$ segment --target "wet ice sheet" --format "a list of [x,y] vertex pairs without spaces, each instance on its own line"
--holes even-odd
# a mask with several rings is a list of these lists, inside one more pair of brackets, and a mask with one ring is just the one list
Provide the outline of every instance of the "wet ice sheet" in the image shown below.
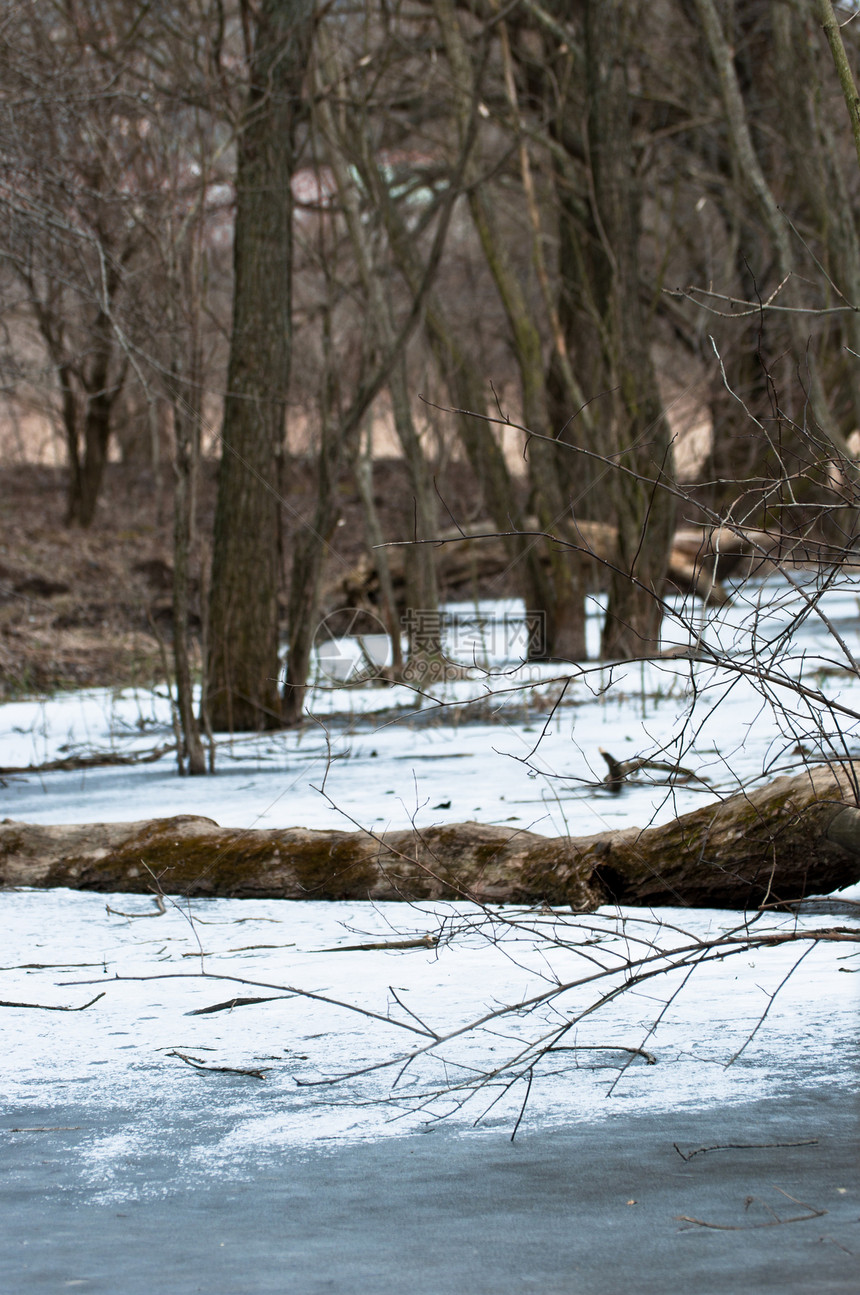
[[[77,1008],[102,995],[82,1012],[2,1007],[4,1095],[9,1106],[39,1108],[38,1123],[55,1123],[48,1112],[83,1105],[116,1110],[111,1132],[86,1146],[83,1157],[109,1194],[112,1173],[148,1147],[170,1162],[171,1128],[196,1127],[171,1174],[247,1173],[248,1162],[284,1147],[318,1147],[424,1129],[444,1114],[452,1127],[466,1130],[483,1114],[489,1127],[512,1128],[527,1091],[521,1048],[571,1020],[616,981],[572,989],[526,1011],[524,1005],[552,988],[648,947],[674,948],[737,926],[739,915],[715,912],[604,913],[587,917],[498,909],[491,920],[469,905],[321,904],[280,901],[194,901],[155,917],[122,917],[155,909],[144,897],[27,891],[2,895],[4,931],[0,996],[5,1001]],[[566,1049],[537,1060],[533,1067],[525,1127],[598,1120],[620,1111],[676,1110],[747,1101],[825,1083],[835,1088],[857,1083],[857,945],[800,943],[750,951],[644,983],[587,1017],[556,1042]],[[403,1070],[401,1060],[428,1044],[425,1027],[445,1036],[503,1006],[514,1009],[427,1052]],[[767,919],[769,930],[860,924],[851,918],[811,915]],[[347,949],[343,946],[415,939],[440,936],[437,948]],[[275,1000],[190,1016],[231,999],[273,995]],[[484,1086],[471,1081],[498,1069],[501,1074]],[[313,1081],[342,1077],[338,1084],[318,1086]],[[503,1087],[517,1072],[523,1076],[505,1093]]]

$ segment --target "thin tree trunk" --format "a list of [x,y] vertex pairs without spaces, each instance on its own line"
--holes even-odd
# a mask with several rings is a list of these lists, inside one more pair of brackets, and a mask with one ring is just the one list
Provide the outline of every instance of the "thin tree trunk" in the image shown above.
[[82,489],[81,471],[82,473],[79,418],[79,409],[74,388],[71,367],[65,363],[57,363],[57,372],[60,388],[63,425],[68,460],[69,480],[66,495],[66,524],[73,524],[73,502],[81,499]]
[[293,547],[290,593],[288,604],[288,647],[282,706],[282,720],[285,726],[297,725],[302,720],[309,683],[310,666],[317,626],[317,614],[323,567],[327,549],[340,513],[340,507],[331,497],[325,498],[321,472],[317,503],[311,524],[296,535]]
[[315,506],[310,523],[302,528],[295,538],[288,609],[288,653],[283,698],[283,722],[288,725],[296,724],[302,719],[307,691],[311,657],[317,628],[317,619],[324,562],[341,513],[338,486],[349,470],[359,432],[359,424],[344,433],[334,409],[323,408]]
[[[552,441],[545,382],[542,340],[521,285],[510,261],[494,207],[484,186],[476,182],[474,165],[467,196],[474,226],[509,325],[511,341],[520,376],[524,425],[537,436],[529,445],[528,463],[540,524],[547,534],[570,512],[570,500],[564,490],[557,463],[558,448]],[[545,655],[574,661],[586,657],[584,587],[576,554],[562,552],[549,543],[551,580],[543,587],[544,600],[542,607],[527,609],[545,616]],[[471,56],[452,0],[434,0],[434,9],[458,94],[455,101],[459,130],[463,132],[470,99],[477,92]]]
[[278,592],[280,581],[279,482],[291,354],[292,210],[291,178],[294,166],[294,129],[313,25],[314,0],[262,0],[256,15],[247,107],[238,143],[232,332],[214,535],[209,621],[209,653],[206,704],[212,728],[233,731],[276,727],[282,722],[278,682]]
[[[718,77],[732,152],[741,178],[771,239],[779,280],[786,285],[782,300],[789,306],[801,305],[793,282],[794,264],[787,223],[768,184],[754,145],[732,54],[713,0],[693,0]],[[805,363],[805,373],[812,412],[820,431],[831,443],[839,459],[855,483],[860,482],[860,472],[853,468],[844,438],[835,426],[818,369],[815,364]],[[792,311],[788,316],[793,349],[798,362],[807,355],[808,330],[801,313]]]
[[[189,653],[189,603],[190,565],[193,542],[193,523],[195,482],[198,458],[199,428],[198,413],[199,383],[192,381],[192,400],[186,403],[181,397],[173,403],[175,444],[174,469],[173,615],[173,649],[177,702],[185,750],[188,775],[204,775],[207,771],[206,760],[193,703],[193,689]],[[180,773],[184,771],[180,752]]]
[[607,421],[612,438],[601,452],[619,466],[608,471],[598,494],[612,507],[606,519],[618,524],[619,564],[610,574],[609,596],[601,653],[607,659],[638,657],[658,651],[662,608],[660,599],[674,530],[674,496],[658,487],[660,479],[670,484],[673,476],[671,441],[658,390],[649,348],[647,322],[640,305],[639,232],[640,197],[634,172],[627,79],[632,16],[629,0],[588,0],[585,11],[586,57],[590,111],[588,136],[593,187],[592,292],[603,322],[605,365],[613,389]]
[[[786,147],[794,183],[827,251],[828,277],[836,289],[831,299],[834,305],[841,299],[855,308],[860,301],[860,241],[854,209],[844,167],[847,160],[831,116],[829,102],[823,103],[822,64],[827,68],[827,52],[809,38],[811,21],[805,4],[780,2],[771,3],[775,81]],[[845,374],[845,343],[855,355],[860,353],[860,315],[854,308],[833,319],[832,330],[821,349],[820,360],[830,391],[842,389],[850,402],[852,426],[860,426],[860,388],[856,382],[855,361],[852,355],[849,373]],[[848,543],[850,531],[843,516],[837,516],[843,532],[841,538]],[[825,6],[816,3],[818,13]]]
[[814,0],[815,14],[823,29],[829,44],[842,90],[851,127],[858,163],[860,165],[860,101],[850,62],[843,41],[840,27],[831,0]]
[[373,494],[373,456],[371,434],[368,428],[366,452],[360,454],[355,467],[356,484],[361,498],[367,540],[379,587],[379,605],[391,644],[391,671],[394,678],[401,677],[403,667],[402,644],[402,627],[395,596],[389,557]]

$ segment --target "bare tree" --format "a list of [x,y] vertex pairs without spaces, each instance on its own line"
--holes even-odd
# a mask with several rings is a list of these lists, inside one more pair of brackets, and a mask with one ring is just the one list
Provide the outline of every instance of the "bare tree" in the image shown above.
[[256,10],[244,3],[241,10],[246,27],[248,83],[246,104],[237,144],[233,320],[222,433],[222,450],[213,549],[205,705],[212,727],[233,731],[277,726],[281,722],[278,651],[278,599],[280,556],[278,493],[291,354],[292,210],[291,178],[295,167],[295,144],[315,11],[313,0],[265,0]]
[[93,42],[96,26],[90,13],[43,14],[32,4],[5,12],[0,39],[0,63],[4,85],[2,202],[4,260],[18,278],[42,339],[55,380],[55,396],[69,461],[67,521],[87,527],[93,522],[107,456],[115,408],[128,372],[128,357],[120,341],[120,320],[129,303],[131,286],[142,269],[140,216],[148,196],[128,182],[145,144],[134,78],[129,68],[119,71],[105,64]]
[[[543,339],[525,289],[516,270],[489,186],[479,180],[479,163],[476,158],[471,167],[468,197],[471,216],[503,309],[520,380],[523,422],[536,435],[529,447],[529,469],[539,526],[551,537],[569,514],[570,500],[565,495],[557,464],[544,378]],[[546,653],[573,660],[585,656],[583,586],[575,551],[564,552],[549,539],[547,547],[549,578],[539,565],[531,562],[527,569],[532,586],[526,594],[532,610],[542,612],[546,619]],[[458,128],[462,132],[468,107],[481,93],[479,71],[466,37],[461,14],[449,0],[434,0],[434,10],[449,63]],[[489,28],[484,37],[485,46],[491,35]]]
[[589,1],[585,7],[585,45],[589,107],[588,146],[592,184],[589,237],[585,254],[588,292],[599,322],[605,388],[610,392],[606,419],[611,460],[634,472],[610,472],[602,479],[597,498],[607,503],[619,528],[619,563],[610,576],[609,600],[601,650],[607,658],[638,656],[659,650],[660,610],[659,595],[663,586],[676,515],[671,493],[664,488],[674,479],[671,440],[656,382],[649,344],[647,318],[642,308],[639,254],[641,194],[636,182],[627,77],[636,7],[627,0],[601,4]]

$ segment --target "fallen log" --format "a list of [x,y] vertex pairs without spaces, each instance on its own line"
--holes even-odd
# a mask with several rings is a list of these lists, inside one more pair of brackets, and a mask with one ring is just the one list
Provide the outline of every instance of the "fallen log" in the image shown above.
[[472,899],[477,901],[564,904],[585,912],[607,903],[750,908],[798,900],[860,882],[860,817],[853,790],[858,766],[820,766],[697,810],[660,827],[611,831],[580,838],[549,838],[507,827],[467,823],[383,834],[291,829],[247,830],[221,828],[210,818],[184,816],[131,823],[61,826],[42,826],[6,820],[0,823],[0,887],[71,887],[83,890],[258,898],[396,900]]
[[170,751],[175,751],[176,745],[171,742],[145,751],[126,753],[111,751],[95,751],[85,754],[71,755],[27,766],[0,766],[0,779],[10,776],[63,771],[72,771],[113,766],[128,766],[142,764],[155,763]]
[[[511,558],[506,536],[495,533],[489,520],[441,532],[434,544],[439,581],[445,597],[468,596],[475,588],[509,571]],[[704,536],[699,532],[698,547],[691,545],[689,534],[671,549],[666,581],[668,590],[694,594],[713,607],[727,605],[731,598],[714,575],[714,562]],[[617,527],[609,523],[582,520],[558,523],[557,539],[583,560],[590,589],[606,588],[609,569],[619,563]],[[372,555],[365,553],[356,565],[327,586],[322,600],[328,611],[375,606],[379,600],[379,579]],[[406,543],[387,546],[387,559],[396,600],[401,604],[405,597],[405,565]],[[527,533],[539,533],[537,519],[526,519]],[[544,561],[550,561],[545,547],[540,550]]]

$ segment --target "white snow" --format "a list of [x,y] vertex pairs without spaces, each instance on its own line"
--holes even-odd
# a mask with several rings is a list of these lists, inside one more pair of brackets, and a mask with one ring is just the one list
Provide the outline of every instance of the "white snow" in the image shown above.
[[[860,962],[856,944],[796,942],[748,950],[643,982],[581,1018],[557,1043],[571,1050],[540,1058],[521,1050],[575,1018],[617,983],[625,955],[684,947],[743,925],[737,913],[677,910],[604,912],[586,917],[455,905],[325,904],[272,901],[177,901],[161,916],[147,897],[22,891],[2,893],[0,1000],[11,1003],[87,1007],[73,1012],[2,1006],[6,1104],[14,1108],[99,1104],[135,1113],[85,1150],[107,1195],[116,1165],[148,1144],[158,1128],[192,1118],[196,1128],[193,1173],[237,1165],[252,1144],[262,1152],[422,1129],[441,1115],[465,1130],[493,1103],[486,1122],[513,1126],[531,1078],[526,1123],[608,1118],[621,1111],[730,1103],[824,1082],[850,1085],[857,1072],[856,1020]],[[859,581],[841,580],[789,636],[785,633],[812,586],[748,585],[727,612],[705,619],[679,602],[666,641],[689,642],[697,635],[727,652],[728,666],[676,660],[586,670],[516,664],[489,643],[480,672],[428,688],[424,697],[399,687],[316,688],[302,731],[221,742],[213,778],[179,779],[170,754],[152,765],[7,775],[0,794],[8,818],[41,823],[130,820],[182,813],[206,814],[224,825],[388,828],[478,819],[556,835],[665,820],[760,779],[799,769],[805,757],[857,752],[860,690],[851,655],[860,652]],[[93,691],[0,707],[0,765],[25,767],[73,752],[146,750],[173,738],[166,695]],[[600,746],[622,759],[641,754],[683,765],[701,779],[672,785],[667,774],[641,775],[618,797],[598,785],[605,772]],[[786,931],[837,925],[856,930],[858,917],[824,912],[762,917],[751,930]],[[435,936],[437,947],[329,952],[333,947]],[[202,1015],[188,1013],[238,996],[275,999]],[[204,1066],[261,1071],[266,1077],[196,1071],[189,1058]],[[403,1060],[429,1043],[428,1028],[443,1039],[403,1069]],[[511,1009],[453,1038],[446,1036],[502,1007]],[[599,969],[606,978],[550,993]],[[755,663],[771,681],[740,675]],[[530,1010],[512,1010],[541,994],[550,996]],[[216,1102],[218,1129],[206,1113]],[[791,692],[791,679],[813,691]]]

